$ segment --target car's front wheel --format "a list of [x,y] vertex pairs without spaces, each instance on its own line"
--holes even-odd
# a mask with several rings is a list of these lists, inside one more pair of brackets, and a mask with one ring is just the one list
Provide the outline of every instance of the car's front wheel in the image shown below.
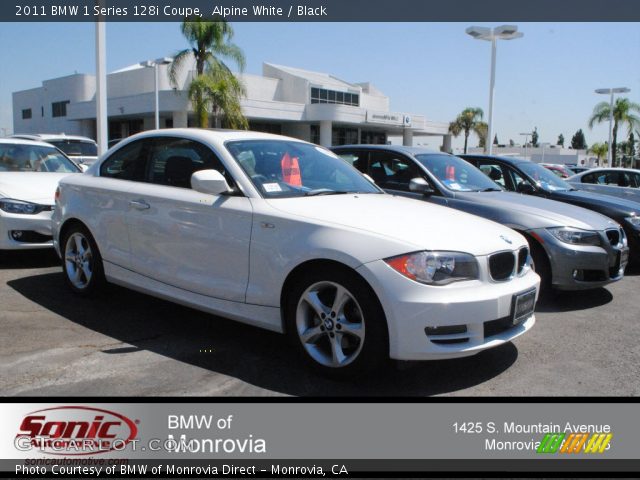
[[372,368],[388,359],[388,339],[385,317],[377,298],[365,281],[355,273],[340,269],[322,269],[307,274],[297,282],[288,298],[286,311],[288,332],[299,351],[308,363],[325,374],[336,375],[348,375]]
[[62,252],[63,256],[63,270],[66,282],[71,288],[75,292],[82,295],[89,295],[95,292],[104,282],[104,274],[102,260],[97,246],[90,232],[83,225],[73,225],[65,234],[61,244],[63,248]]

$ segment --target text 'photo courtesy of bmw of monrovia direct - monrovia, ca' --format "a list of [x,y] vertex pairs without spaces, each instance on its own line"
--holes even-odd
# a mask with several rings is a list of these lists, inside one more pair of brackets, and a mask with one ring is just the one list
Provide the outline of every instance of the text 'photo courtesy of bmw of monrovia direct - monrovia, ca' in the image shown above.
[[362,173],[325,148],[291,138],[257,132],[186,129],[168,129],[135,135],[118,143],[84,173],[60,179],[52,221],[54,245],[62,259],[65,281],[76,294],[91,295],[107,281],[218,315],[289,335],[295,348],[310,365],[325,373],[340,375],[371,368],[390,358],[402,360],[433,360],[468,356],[510,341],[528,331],[535,323],[534,311],[541,279],[533,270],[527,238],[507,226],[446,207],[387,194]]

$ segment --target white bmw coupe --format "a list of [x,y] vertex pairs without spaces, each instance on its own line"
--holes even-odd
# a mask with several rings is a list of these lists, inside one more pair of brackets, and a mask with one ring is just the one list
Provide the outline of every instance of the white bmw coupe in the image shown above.
[[54,237],[68,286],[80,295],[94,292],[105,280],[212,313],[290,335],[303,357],[312,365],[328,373],[346,374],[371,367],[385,359],[439,359],[467,356],[512,340],[533,326],[539,278],[531,269],[526,239],[509,228],[452,209],[385,194],[361,173],[326,149],[295,139],[262,133],[189,129],[170,129],[139,134],[120,143],[82,175],[62,179],[53,220]]
[[14,139],[0,139],[0,250],[19,250],[43,248],[52,248],[51,217],[54,204],[54,196],[59,180],[73,173],[79,173],[80,169],[60,151],[47,143]]

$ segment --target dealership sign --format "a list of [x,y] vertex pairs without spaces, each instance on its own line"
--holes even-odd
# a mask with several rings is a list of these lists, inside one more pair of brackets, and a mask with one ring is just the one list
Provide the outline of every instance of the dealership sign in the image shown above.
[[[392,125],[400,125],[410,126],[411,122],[410,117],[399,113],[382,112],[376,111],[367,110],[366,117],[367,123],[374,123]],[[407,125],[406,120],[408,119],[409,124]]]
[[68,456],[73,455],[92,455],[122,449],[136,438],[138,433],[137,422],[119,413],[113,411],[89,407],[77,406],[60,406],[35,411],[25,415],[19,427],[14,443],[17,449],[25,451],[38,450],[43,453]]

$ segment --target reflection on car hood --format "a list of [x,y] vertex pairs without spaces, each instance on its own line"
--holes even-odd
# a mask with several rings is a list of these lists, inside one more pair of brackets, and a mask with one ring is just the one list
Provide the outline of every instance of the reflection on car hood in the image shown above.
[[476,255],[484,255],[506,249],[514,249],[526,244],[525,238],[511,229],[485,219],[449,208],[410,199],[383,194],[348,194],[339,195],[282,199],[274,199],[267,201],[271,206],[294,217],[298,220],[307,219],[313,222],[337,225],[370,232],[374,234],[388,237],[407,243],[407,250],[448,250],[466,252]]
[[632,215],[630,214],[640,215],[640,203],[612,196],[577,190],[571,191],[557,191],[552,193],[555,197],[569,201],[577,201],[585,205],[601,205],[613,210],[617,210],[626,215]]
[[[492,210],[496,211],[493,220],[510,222],[506,217],[514,217],[522,225],[527,228],[541,228],[553,226],[568,226],[590,230],[602,230],[613,227],[617,224],[604,215],[573,205],[534,196],[510,192],[467,192],[456,194],[456,198],[466,200],[474,205],[485,206],[485,211],[477,213],[483,216]],[[486,212],[487,206],[490,211]]]
[[29,172],[0,172],[0,197],[16,199],[46,205],[53,205],[55,192],[59,182],[63,178],[73,174],[67,173]]

